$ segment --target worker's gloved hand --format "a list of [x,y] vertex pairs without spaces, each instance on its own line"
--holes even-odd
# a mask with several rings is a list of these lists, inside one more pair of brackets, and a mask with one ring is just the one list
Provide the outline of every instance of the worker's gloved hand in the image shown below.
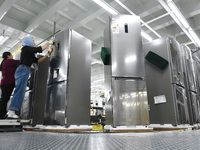
[[51,39],[49,42],[50,45],[53,45],[53,41]]
[[47,57],[49,57],[53,51],[53,48],[49,47],[49,49],[47,53],[46,54]]

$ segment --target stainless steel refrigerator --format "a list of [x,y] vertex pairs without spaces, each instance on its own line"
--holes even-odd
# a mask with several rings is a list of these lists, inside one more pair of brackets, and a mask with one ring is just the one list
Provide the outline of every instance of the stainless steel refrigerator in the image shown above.
[[104,66],[105,72],[105,99],[106,103],[105,107],[106,117],[105,119],[106,125],[120,126],[127,125],[140,125],[149,124],[149,119],[147,99],[147,95],[145,78],[144,61],[141,34],[140,18],[138,16],[126,15],[113,15],[109,17],[108,23],[104,32],[104,47],[106,47],[111,55],[110,64]]
[[54,50],[51,56],[49,66],[48,84],[45,108],[45,115],[44,124],[49,125],[67,125],[65,126],[74,125],[90,125],[90,84],[91,62],[91,41],[86,38],[78,33],[71,29],[66,29],[68,30],[63,31],[56,35],[54,41],[55,43],[53,47]]
[[[188,113],[186,96],[185,91],[182,62],[179,43],[172,37],[166,36],[145,44],[144,45],[144,51],[145,57],[151,51],[164,59],[169,62],[165,68],[161,69],[154,64],[147,60],[145,60],[146,79],[148,96],[148,100],[150,112],[149,111],[150,117],[150,124],[170,124],[175,125],[189,123],[189,117]],[[156,59],[155,57],[151,59]]]
[[[200,116],[200,50],[198,50],[194,52],[193,51],[192,56],[194,64],[195,78],[196,87],[197,95],[197,102],[198,116]],[[198,121],[199,123],[199,120]]]
[[[27,85],[27,89],[25,93],[25,95],[20,111],[20,116],[24,119],[32,119],[31,123],[32,125],[43,124],[44,120],[44,108],[46,96],[47,80],[48,70],[49,62],[49,58],[46,59],[37,65],[35,65],[30,68],[31,72],[29,76],[28,82]],[[43,57],[44,56],[38,55],[36,56],[39,58]]]
[[186,45],[182,44],[181,47],[181,51],[182,53],[184,74],[185,84],[186,93],[188,105],[188,107],[190,118],[190,124],[194,124],[199,122],[199,113],[197,101],[197,92],[196,77],[195,77],[196,75],[199,76],[198,74],[195,74],[194,62],[192,56],[191,50]]

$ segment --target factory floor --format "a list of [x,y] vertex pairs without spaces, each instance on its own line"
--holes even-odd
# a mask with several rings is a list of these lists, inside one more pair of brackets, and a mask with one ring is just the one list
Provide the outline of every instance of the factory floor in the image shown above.
[[73,133],[62,133],[44,132],[34,131],[12,132],[6,132],[0,133],[0,150],[196,150],[200,149],[200,130],[181,130],[177,131],[160,131],[136,133],[107,133],[95,132]]

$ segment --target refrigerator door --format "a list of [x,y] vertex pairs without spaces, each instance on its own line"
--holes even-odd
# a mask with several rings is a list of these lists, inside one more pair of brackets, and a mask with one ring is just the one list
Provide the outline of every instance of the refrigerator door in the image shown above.
[[67,121],[67,125],[89,125],[90,123],[90,84],[91,62],[91,41],[84,37],[78,33],[72,30],[72,35],[70,51],[69,68],[67,84],[68,84],[67,91],[67,103],[66,107]]
[[70,44],[71,38],[71,30],[68,29],[68,30],[63,31],[56,35],[54,41],[56,44],[55,43],[52,47],[54,50],[51,55],[50,60],[49,67],[49,71],[48,84],[54,84],[54,83],[67,80],[68,65],[68,61],[70,56],[69,55]]
[[112,84],[113,92],[113,124],[114,126],[127,125],[134,125],[149,124],[148,108],[147,97],[146,85],[145,81],[141,80],[118,79],[113,78],[112,80],[113,86]]
[[140,19],[138,16],[126,15],[112,15],[110,19],[111,44],[111,59],[112,69],[111,67],[112,72],[112,76],[119,77],[138,77],[142,78],[145,74],[144,69],[144,61],[142,44],[141,35],[141,30]]
[[181,124],[189,123],[189,114],[187,106],[187,103],[185,95],[185,89],[179,86],[175,85],[174,84],[175,91],[176,101],[175,99],[176,103],[177,107],[176,106],[177,110],[177,115],[178,123]]
[[195,63],[194,67],[195,65],[195,71],[196,79],[195,77],[196,82],[197,92],[197,104],[198,112],[198,116],[200,116],[200,75],[199,77],[200,71],[200,51],[197,51],[193,53],[192,56],[193,59]]
[[199,113],[199,117],[200,115],[200,75],[199,77],[200,71],[200,63],[199,62],[195,62],[195,69],[196,73],[195,71],[196,76],[196,80],[197,90],[197,105]]
[[194,61],[194,67],[195,73],[196,79],[195,77],[196,86],[197,94],[200,95],[200,75],[199,77],[200,71],[200,62],[196,61]]
[[172,65],[171,66],[171,71],[173,76],[172,81],[173,79],[173,83],[180,85],[184,87],[183,70],[181,55],[180,46],[178,42],[173,38],[172,37],[168,37],[167,39],[167,43],[169,43],[169,47],[168,50],[170,54],[171,58],[170,61]]
[[196,90],[195,74],[194,69],[194,65],[193,60],[191,54],[191,50],[186,46],[184,46],[183,49],[185,53],[185,63],[186,71],[184,72],[186,72],[189,88],[190,90],[196,92],[197,88]]
[[196,93],[191,91],[189,92],[190,94],[190,99],[192,103],[192,109],[194,121],[194,123],[199,123],[200,119],[199,113],[200,115],[198,107],[197,98],[198,97]]
[[47,87],[47,96],[46,98],[45,109],[44,124],[47,125],[65,125],[65,119],[66,121],[65,115],[66,117],[65,112],[66,94],[66,81],[58,83],[57,84],[53,84]]

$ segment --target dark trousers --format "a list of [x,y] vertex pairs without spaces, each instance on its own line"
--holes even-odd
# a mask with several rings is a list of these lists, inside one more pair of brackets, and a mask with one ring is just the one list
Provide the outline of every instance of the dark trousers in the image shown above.
[[1,85],[1,89],[2,95],[0,101],[0,119],[4,119],[7,112],[6,107],[7,109],[7,104],[9,100],[15,86],[15,83],[9,83],[11,84],[7,84]]

